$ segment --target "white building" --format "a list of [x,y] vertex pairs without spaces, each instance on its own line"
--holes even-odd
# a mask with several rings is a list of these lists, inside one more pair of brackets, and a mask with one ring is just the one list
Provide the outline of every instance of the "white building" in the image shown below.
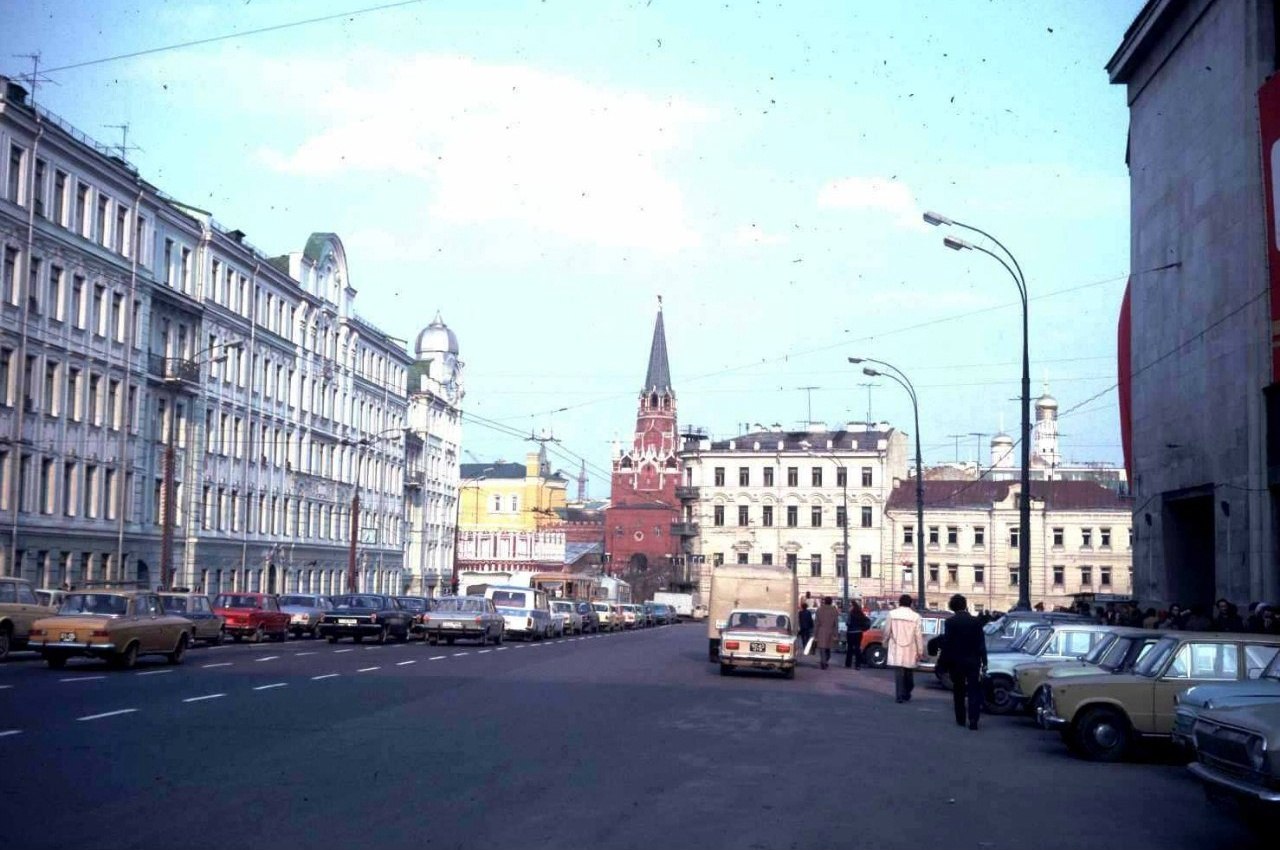
[[[884,511],[895,483],[905,477],[907,465],[907,436],[883,423],[872,430],[829,430],[816,424],[805,431],[759,431],[724,440],[687,441],[681,454],[684,485],[677,490],[694,545],[685,556],[708,567],[721,563],[788,564],[798,571],[801,594],[843,596],[846,572],[851,596],[861,595],[860,584],[878,577],[883,546]],[[704,599],[709,593],[709,574],[703,569],[699,586]],[[843,549],[846,529],[848,533],[848,553]]]

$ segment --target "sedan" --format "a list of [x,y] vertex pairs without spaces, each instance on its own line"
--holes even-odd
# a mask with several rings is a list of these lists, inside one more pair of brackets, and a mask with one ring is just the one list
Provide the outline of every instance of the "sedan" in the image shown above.
[[412,636],[425,637],[425,629],[424,625],[427,614],[434,608],[436,600],[415,596],[395,596],[395,600],[400,606],[413,614]]
[[579,600],[575,604],[583,622],[583,631],[591,633],[597,633],[600,629],[600,614],[592,604],[588,602]]
[[279,597],[279,603],[282,611],[290,616],[289,630],[296,638],[306,634],[313,638],[319,638],[319,626],[324,614],[333,609],[332,604],[327,596],[312,594],[292,594]]
[[260,642],[268,635],[281,642],[287,640],[290,621],[289,615],[282,612],[274,595],[258,593],[227,593],[218,595],[214,602],[214,612],[225,619],[225,629],[237,642],[246,637],[252,642]]
[[190,644],[191,621],[179,616],[166,614],[158,594],[139,591],[96,591],[70,593],[65,597],[57,615],[38,620],[31,626],[29,647],[42,655],[50,669],[63,669],[71,656],[84,656],[106,659],[112,666],[124,669],[132,668],[141,654],[158,654],[166,656],[171,664],[180,664]]
[[451,645],[458,639],[466,638],[479,640],[484,645],[491,641],[496,645],[501,644],[504,636],[505,620],[490,600],[480,596],[465,596],[461,597],[445,597],[435,601],[435,607],[426,614],[424,624],[426,638],[431,645],[436,645],[442,640]]
[[577,604],[570,600],[551,600],[550,607],[553,618],[559,621],[562,634],[580,634],[584,631],[582,617],[577,608]]
[[160,597],[166,613],[180,616],[192,622],[191,642],[203,641],[211,645],[220,645],[225,639],[224,619],[214,612],[211,600],[204,593],[179,592],[161,592]]
[[412,633],[414,613],[400,607],[393,597],[379,594],[351,594],[333,597],[334,609],[324,615],[320,625],[320,634],[334,644],[342,637],[351,637],[357,644],[367,637],[373,637],[377,643],[385,643],[390,636],[402,642],[407,641]]

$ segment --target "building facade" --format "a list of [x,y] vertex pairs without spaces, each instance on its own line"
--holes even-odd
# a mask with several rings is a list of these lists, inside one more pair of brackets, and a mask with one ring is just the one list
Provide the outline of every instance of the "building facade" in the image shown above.
[[1273,325],[1280,317],[1280,241],[1276,240],[1274,145],[1280,138],[1280,91],[1277,6],[1269,0],[1149,0],[1125,33],[1107,68],[1112,83],[1124,86],[1131,117],[1125,155],[1130,174],[1131,274],[1119,326],[1121,417],[1134,496],[1136,594],[1155,603],[1209,604],[1219,596],[1241,603],[1280,598],[1280,553],[1277,548],[1280,471],[1280,342]]
[[544,447],[537,452],[528,453],[523,464],[502,461],[462,464],[457,538],[457,569],[482,571],[503,570],[561,570],[564,564],[566,537],[557,527],[561,523],[559,514],[566,506],[567,477],[551,471]]
[[709,593],[709,569],[721,563],[786,564],[797,570],[801,594],[844,596],[846,577],[850,596],[858,598],[878,586],[884,549],[885,510],[895,485],[905,477],[907,466],[907,436],[882,423],[873,430],[829,430],[813,424],[808,431],[764,431],[744,434],[729,440],[691,440],[681,454],[684,481],[682,521],[696,534],[691,560],[704,566],[698,573],[702,599]]
[[[917,535],[924,533],[926,601],[930,607],[943,608],[951,594],[963,593],[974,606],[987,610],[1008,610],[1018,601],[1019,523],[1018,500],[1021,488],[1017,482],[957,480],[925,480],[923,530],[917,523],[917,495],[914,481],[904,482],[892,490],[886,507],[884,545],[878,560],[884,567],[874,579],[861,585],[864,595],[890,600],[902,593],[917,594]],[[1073,593],[1132,595],[1131,501],[1095,482],[1041,481],[1032,484],[1031,545],[1031,601],[1050,609],[1071,604]]]

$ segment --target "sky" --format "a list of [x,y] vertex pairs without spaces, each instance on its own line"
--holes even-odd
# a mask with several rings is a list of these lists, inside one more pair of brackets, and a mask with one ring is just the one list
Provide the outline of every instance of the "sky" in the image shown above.
[[[311,232],[336,232],[345,245],[359,315],[409,341],[439,312],[458,336],[465,373],[464,411],[522,433],[554,437],[552,463],[573,472],[585,456],[592,497],[607,497],[612,443],[630,442],[658,301],[661,296],[680,425],[726,438],[754,425],[883,421],[912,432],[911,400],[897,384],[865,377],[848,356],[874,357],[897,365],[917,387],[925,462],[972,460],[996,430],[1017,433],[1021,346],[1018,290],[1007,272],[983,253],[945,249],[946,229],[926,225],[920,213],[932,209],[990,232],[1014,253],[1028,280],[1033,397],[1048,387],[1063,409],[1061,447],[1066,460],[1121,462],[1116,392],[1116,321],[1129,265],[1126,93],[1103,70],[1142,0],[1002,0],[791,2],[428,0],[363,11],[393,0],[249,0],[0,2],[0,74],[29,73],[32,52],[47,71],[38,102],[101,143],[118,144],[127,123],[128,158],[147,180],[183,202],[208,210],[268,256],[301,250]],[[472,419],[465,425],[466,460],[520,459],[534,444]],[[235,33],[241,36],[170,50],[141,52]],[[250,35],[247,31],[323,17],[334,18]]]

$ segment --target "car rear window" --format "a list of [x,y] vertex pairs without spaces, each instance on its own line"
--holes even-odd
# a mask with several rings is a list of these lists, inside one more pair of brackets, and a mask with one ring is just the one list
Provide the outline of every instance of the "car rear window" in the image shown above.
[[161,596],[165,611],[186,613],[192,610],[192,606],[190,606],[187,598],[180,596]]
[[248,608],[255,609],[261,607],[260,598],[255,596],[242,594],[224,594],[218,596],[215,602],[215,607],[224,608]]
[[283,596],[278,599],[281,606],[315,606],[317,603],[313,597],[305,596],[292,595],[290,596]]
[[496,590],[491,593],[491,598],[496,607],[521,608],[527,607],[527,593],[520,591],[510,591]]
[[369,608],[380,609],[384,606],[382,598],[375,596],[351,595],[338,597],[334,599],[335,607],[341,609]]

